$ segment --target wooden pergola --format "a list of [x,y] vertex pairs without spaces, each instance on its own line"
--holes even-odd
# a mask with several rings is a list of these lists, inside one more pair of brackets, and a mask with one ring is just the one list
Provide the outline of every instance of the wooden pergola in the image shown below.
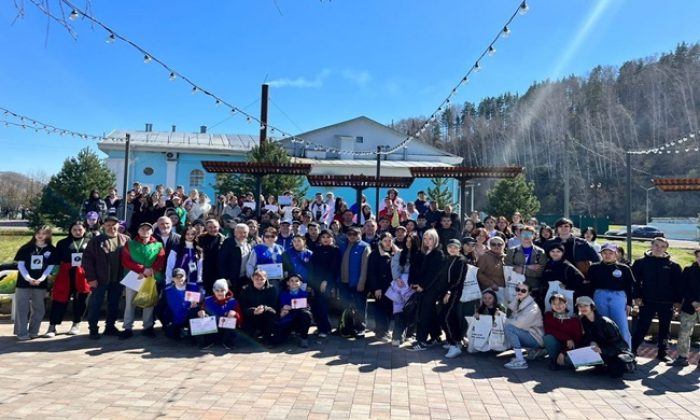
[[[462,222],[467,216],[465,211],[466,205],[466,188],[469,181],[478,178],[513,178],[522,173],[523,168],[515,166],[495,167],[474,167],[457,166],[453,167],[410,167],[411,175],[417,178],[452,178],[459,181],[460,195],[460,211],[462,214]],[[473,201],[471,210],[473,211]],[[473,199],[473,191],[472,193],[472,201]]]
[[666,192],[689,191],[700,191],[700,178],[662,178],[660,179],[654,179],[654,183],[657,188],[661,191]]

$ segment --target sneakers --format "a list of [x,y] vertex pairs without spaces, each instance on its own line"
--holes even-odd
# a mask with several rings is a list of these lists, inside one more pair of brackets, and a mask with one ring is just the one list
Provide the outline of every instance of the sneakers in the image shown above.
[[29,341],[31,339],[30,336],[26,335],[22,336],[17,336],[17,340],[20,341]]
[[446,344],[443,344],[442,348],[446,350],[448,350],[453,346],[449,343],[444,343]]
[[418,342],[412,347],[406,350],[414,352],[424,351],[428,349],[428,345],[425,343]]
[[120,336],[120,332],[114,325],[105,327],[105,331],[104,329],[103,335],[108,336]]
[[445,355],[446,358],[453,358],[457,357],[461,355],[462,351],[459,346],[453,345],[454,346],[450,346],[448,351]]
[[671,366],[676,367],[685,367],[689,366],[688,358],[679,356],[671,364]]
[[519,359],[514,359],[516,360],[512,360],[504,365],[505,368],[515,370],[527,369],[528,367],[527,361],[523,359],[517,360]]
[[674,361],[665,353],[667,352],[663,351],[660,350],[657,354],[656,359],[662,362],[667,363],[671,363]]
[[299,347],[304,348],[308,348],[309,346],[309,344],[308,339],[304,338],[301,338],[299,341]]
[[37,333],[35,334],[31,334],[29,335],[30,339],[34,339],[42,337],[41,336],[41,335]]
[[78,323],[73,323],[67,335],[76,335],[80,334],[80,324]]
[[47,332],[43,335],[45,336],[43,337],[52,338],[56,336],[56,326],[54,325],[49,325]]
[[328,334],[323,332],[319,332],[318,335],[319,338],[324,339],[328,337]]
[[227,350],[231,350],[233,347],[234,346],[224,341],[222,344],[222,347]]
[[400,347],[401,345],[401,341],[399,340],[392,340],[391,343],[392,346],[395,347]]
[[157,336],[153,327],[149,327],[151,328],[146,328],[142,331],[142,335],[149,338],[154,338]]
[[121,340],[125,340],[131,338],[133,335],[133,333],[131,329],[124,329],[119,335],[119,339]]
[[526,356],[527,361],[528,360],[536,360],[545,356],[547,353],[545,349],[528,349]]

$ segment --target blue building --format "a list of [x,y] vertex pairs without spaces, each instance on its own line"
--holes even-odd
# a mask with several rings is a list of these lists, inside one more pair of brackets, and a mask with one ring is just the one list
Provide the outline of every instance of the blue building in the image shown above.
[[[182,184],[186,190],[196,188],[213,197],[214,192],[215,174],[207,173],[201,165],[202,160],[230,162],[245,161],[251,148],[258,144],[258,135],[218,134],[208,133],[206,127],[202,127],[198,133],[178,132],[174,129],[169,132],[154,132],[148,123],[143,131],[128,131],[131,136],[129,185],[136,181],[152,186],[159,184],[174,187]],[[373,154],[379,146],[389,149],[406,140],[406,135],[361,115],[353,119],[300,134],[296,137],[303,139],[303,143],[295,142],[288,138],[278,140],[296,163],[311,163],[311,175],[376,175],[376,158]],[[460,164],[463,158],[438,149],[413,138],[406,146],[394,153],[382,156],[380,167],[382,176],[411,177],[409,167],[452,166]],[[124,142],[105,140],[98,145],[99,149],[107,154],[107,165],[116,175],[120,188],[124,167]],[[430,179],[415,179],[410,188],[398,191],[402,197],[413,199],[419,190],[426,190],[432,186]],[[336,188],[320,191],[325,193],[331,191],[351,202],[355,200],[355,192],[349,188]],[[457,181],[451,180],[448,185],[454,197],[458,197]],[[114,130],[109,136],[124,137],[126,130]],[[311,187],[307,195],[312,196],[317,190]],[[379,191],[382,197],[386,195],[386,188]],[[374,208],[374,200],[370,199],[370,203]],[[358,152],[369,152],[360,156]]]

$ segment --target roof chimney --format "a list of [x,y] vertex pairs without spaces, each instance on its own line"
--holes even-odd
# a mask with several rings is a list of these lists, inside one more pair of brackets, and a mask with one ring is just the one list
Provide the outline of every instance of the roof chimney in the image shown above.
[[207,132],[207,127],[206,125],[202,125],[201,127],[200,125],[200,133],[202,134],[206,134]]
[[171,128],[171,130],[173,133],[176,132],[176,125],[172,125]]
[[145,126],[145,131],[148,132],[152,132],[152,123],[146,123]]

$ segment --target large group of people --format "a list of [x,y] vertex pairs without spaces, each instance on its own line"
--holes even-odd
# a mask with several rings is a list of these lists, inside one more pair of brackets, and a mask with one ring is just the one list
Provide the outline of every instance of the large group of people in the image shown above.
[[[440,344],[450,359],[462,354],[470,338],[468,318],[504,316],[503,336],[515,355],[504,367],[511,369],[527,369],[529,360],[547,357],[551,370],[572,366],[568,352],[585,346],[600,354],[604,364],[597,367],[617,377],[633,369],[635,356],[655,316],[658,320],[658,359],[686,367],[692,332],[700,312],[700,250],[695,252],[697,261],[683,270],[667,253],[668,240],[655,237],[648,252],[632,263],[625,261],[623,250],[612,244],[597,245],[595,229],[587,228],[575,237],[573,221],[563,218],[550,227],[516,213],[509,217],[481,216],[474,211],[463,221],[450,205],[442,209],[421,190],[415,200],[403,200],[395,189],[390,190],[376,213],[364,198],[359,207],[329,193],[318,193],[310,200],[289,193],[255,200],[252,193],[218,195],[214,204],[199,191],[157,186],[153,192],[137,183],[122,198],[112,189],[105,200],[94,190],[82,208],[83,218],[74,222],[63,239],[53,245],[51,228],[43,225],[16,254],[19,274],[17,283],[15,333],[19,341],[55,336],[72,299],[72,324],[67,334],[80,335],[82,319],[86,319],[91,340],[111,335],[125,340],[133,336],[137,306],[142,308],[142,335],[156,337],[156,320],[169,339],[190,341],[205,349],[217,344],[231,349],[241,334],[266,346],[278,346],[294,337],[300,346],[308,347],[310,330],[321,340],[334,333],[347,337],[363,338],[367,329],[366,316],[372,319],[374,337],[410,351],[423,351]],[[669,360],[667,349],[673,311],[680,311],[681,328],[676,360]],[[38,330],[45,314],[44,299],[50,274],[57,271],[51,292],[50,326],[44,336]],[[151,291],[127,287],[128,276],[156,284]],[[204,332],[198,321],[214,318],[217,326]],[[628,317],[632,311],[639,312],[635,330],[630,331]],[[514,284],[509,273],[516,273],[519,280]],[[122,329],[117,328],[118,317],[123,316]],[[106,296],[106,317],[101,316]]]

